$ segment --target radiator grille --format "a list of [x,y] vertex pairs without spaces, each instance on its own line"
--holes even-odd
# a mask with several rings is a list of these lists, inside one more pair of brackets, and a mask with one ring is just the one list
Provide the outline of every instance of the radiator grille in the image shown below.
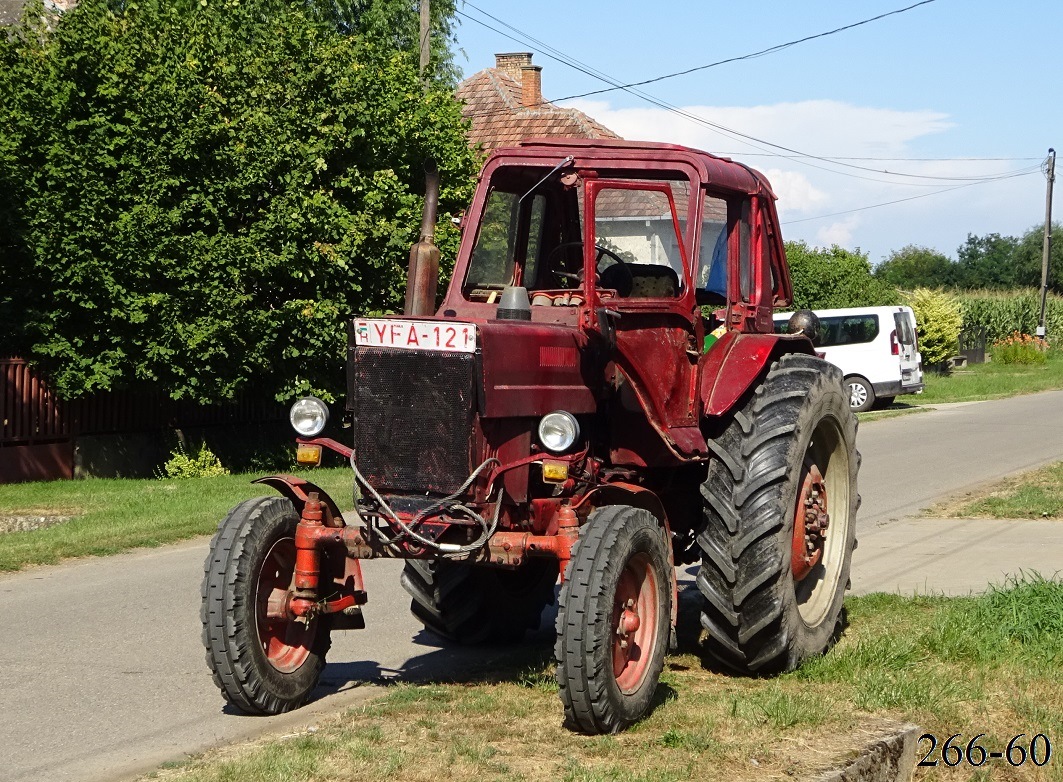
[[355,458],[362,473],[375,488],[400,493],[449,493],[457,489],[471,472],[470,448],[474,406],[474,358],[472,354],[424,352],[359,346],[351,348],[348,372],[348,397],[353,414]]

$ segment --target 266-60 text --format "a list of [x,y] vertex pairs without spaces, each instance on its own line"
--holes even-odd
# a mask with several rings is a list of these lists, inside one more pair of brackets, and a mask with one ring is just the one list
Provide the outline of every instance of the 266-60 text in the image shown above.
[[[1011,738],[1004,749],[999,751],[992,751],[981,743],[986,734],[980,733],[964,744],[961,734],[954,734],[940,743],[940,762],[951,767],[966,763],[977,768],[993,760],[1000,759],[1016,767],[1021,766],[1028,760],[1037,767],[1045,766],[1050,760],[1052,755],[1052,746],[1049,738],[1043,733],[1034,734],[1030,739],[1026,741],[1027,734],[1019,734]],[[925,740],[930,742],[929,749],[918,764],[920,766],[938,766],[939,760],[932,758],[939,745],[939,739],[932,734],[926,733],[919,737],[920,744]]]

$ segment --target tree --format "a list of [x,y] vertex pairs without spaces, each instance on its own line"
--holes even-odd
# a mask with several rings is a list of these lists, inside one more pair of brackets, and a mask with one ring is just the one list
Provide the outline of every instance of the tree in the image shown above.
[[[342,387],[346,319],[353,313],[394,311],[402,297],[407,250],[418,234],[425,158],[435,157],[444,183],[440,210],[457,210],[470,197],[475,166],[458,105],[444,81],[422,86],[415,51],[397,51],[355,31],[344,33],[313,9],[279,0],[190,0],[132,3],[85,0],[49,31],[31,23],[1,52],[12,66],[0,78],[0,121],[19,141],[15,153],[0,151],[1,177],[20,183],[20,197],[1,222],[17,226],[17,247],[3,260],[20,259],[24,268],[2,319],[25,323],[19,348],[47,366],[55,388],[65,397],[144,382],[164,389],[173,397],[217,402],[248,388],[282,397],[312,391],[335,397]],[[410,3],[362,3],[364,29],[374,29],[375,20]],[[438,235],[445,256],[454,256],[456,229],[442,219]]]
[[969,233],[965,243],[957,249],[958,260],[956,286],[969,289],[1003,289],[1015,287],[1018,283],[1014,254],[1019,242],[1015,237],[1003,236],[997,233],[991,233],[981,237]]
[[[1027,230],[1014,251],[1017,284],[1023,287],[1041,288],[1043,257],[1044,223]],[[1051,252],[1049,260],[1049,290],[1058,294],[1063,294],[1063,225],[1054,222],[1052,228]]]
[[859,251],[850,251],[835,245],[828,249],[810,248],[805,242],[786,242],[786,252],[794,290],[794,308],[821,309],[894,304],[898,302],[898,291],[872,276],[870,263],[866,254]]
[[893,252],[873,270],[875,278],[892,287],[908,290],[918,287],[927,287],[936,288],[953,286],[957,276],[955,264],[945,255],[929,248],[912,245],[908,245]]

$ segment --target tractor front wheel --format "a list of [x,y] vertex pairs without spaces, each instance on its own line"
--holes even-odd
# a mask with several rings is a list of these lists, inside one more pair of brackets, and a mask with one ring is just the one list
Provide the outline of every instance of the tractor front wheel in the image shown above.
[[298,516],[289,499],[261,497],[237,505],[220,524],[204,566],[201,615],[207,663],[226,701],[249,714],[274,714],[291,710],[306,702],[319,679],[331,641],[326,619],[313,618],[306,622],[296,620],[287,607],[293,583],[296,550],[294,538]]
[[555,652],[560,696],[564,706],[566,728],[589,734],[616,733],[648,713],[663,666],[669,640],[672,591],[668,545],[662,525],[646,510],[625,506],[612,506],[594,511],[582,529],[567,568],[559,603]]

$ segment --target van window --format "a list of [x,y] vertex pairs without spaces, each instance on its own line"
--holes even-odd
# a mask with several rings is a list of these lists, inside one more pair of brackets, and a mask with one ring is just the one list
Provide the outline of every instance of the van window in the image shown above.
[[821,335],[818,346],[823,347],[867,343],[872,342],[879,335],[879,319],[877,315],[868,314],[864,315],[838,316],[820,317]]
[[916,337],[910,320],[905,312],[897,312],[894,315],[898,336],[898,341],[904,345],[915,345],[916,341]]

